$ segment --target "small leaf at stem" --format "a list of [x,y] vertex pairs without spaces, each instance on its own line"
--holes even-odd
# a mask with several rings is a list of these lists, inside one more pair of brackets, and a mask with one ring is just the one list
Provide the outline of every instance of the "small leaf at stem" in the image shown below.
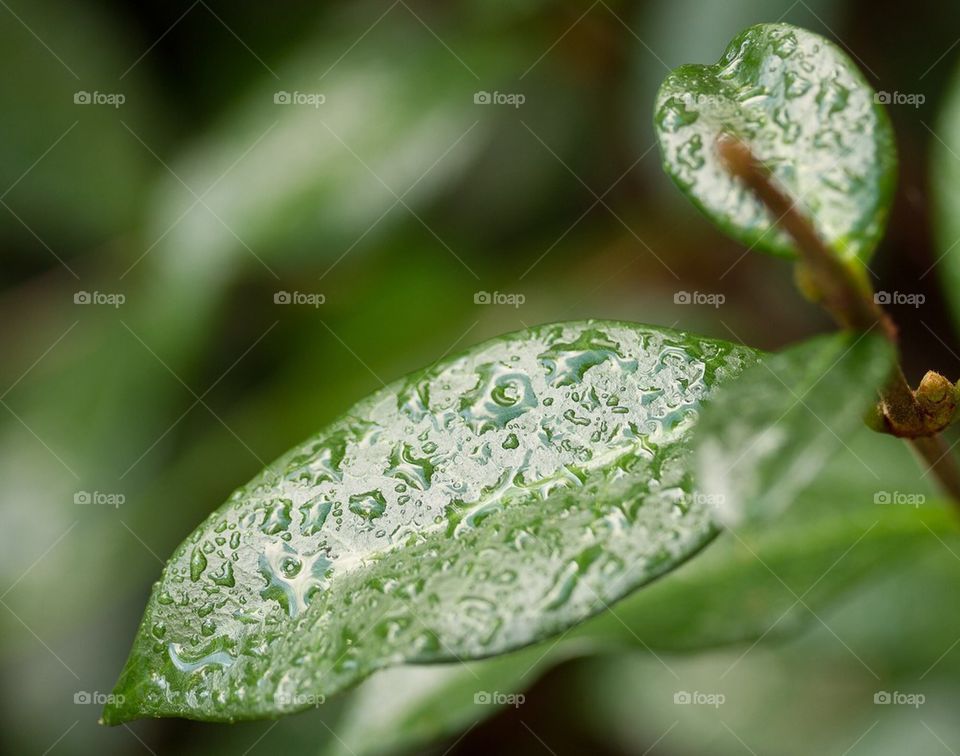
[[853,62],[837,46],[817,34],[785,24],[763,24],[749,28],[733,40],[721,60],[715,65],[684,65],[669,74],[657,95],[655,123],[666,171],[695,204],[722,229],[745,244],[777,255],[796,257],[797,248],[762,204],[726,171],[714,147],[719,137],[728,133],[744,141],[813,222],[825,242],[844,260],[867,263],[884,231],[895,186],[896,158],[892,127],[875,94]]
[[924,376],[915,393],[916,399],[926,425],[931,432],[938,432],[946,428],[952,422],[957,409],[957,395],[955,386],[943,376],[933,371],[928,371]]

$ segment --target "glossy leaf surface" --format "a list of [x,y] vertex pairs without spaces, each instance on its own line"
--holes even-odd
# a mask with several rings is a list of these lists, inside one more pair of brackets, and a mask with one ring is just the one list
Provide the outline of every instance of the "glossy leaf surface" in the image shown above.
[[390,664],[484,657],[517,648],[566,629],[689,558],[716,534],[709,507],[694,495],[687,446],[701,404],[713,387],[738,375],[755,357],[751,350],[714,340],[625,323],[593,321],[543,326],[492,340],[391,385],[355,405],[344,417],[270,466],[209,517],[175,553],[155,587],[132,652],[104,717],[110,724],[145,715],[222,720],[263,717],[300,710]]
[[[609,653],[616,647],[659,653],[700,651],[729,644],[748,644],[758,639],[773,643],[818,623],[813,614],[834,607],[863,587],[877,585],[939,547],[934,537],[956,538],[957,529],[946,506],[915,508],[895,505],[874,505],[865,489],[856,504],[839,496],[818,512],[797,509],[775,523],[733,535],[724,533],[706,552],[648,588],[629,597],[574,630],[559,644],[549,641],[513,654],[472,663],[397,668],[383,671],[364,683],[349,702],[337,728],[339,740],[331,741],[325,754],[368,756],[409,752],[455,734],[511,705],[523,706],[523,699],[516,697],[549,669],[572,657]],[[391,693],[403,689],[402,698]]]
[[[764,357],[727,390],[719,392],[703,416],[695,442],[697,480],[705,498],[717,509],[719,520],[730,526],[738,526],[745,521],[767,518],[780,513],[814,479],[834,454],[849,448],[848,440],[862,426],[865,414],[894,367],[895,349],[878,334],[839,333],[818,337],[777,354]],[[880,471],[872,470],[868,461],[851,452],[848,465],[862,465],[880,484]]]
[[896,157],[892,127],[875,94],[853,62],[834,43],[801,28],[783,24],[764,24],[751,27],[734,39],[716,65],[684,65],[670,73],[658,93],[654,121],[666,172],[702,211],[728,233],[751,247],[790,258],[796,254],[792,241],[777,228],[767,209],[725,171],[714,147],[719,136],[729,133],[745,141],[812,220],[824,239],[842,259],[868,261],[884,230],[895,186]]

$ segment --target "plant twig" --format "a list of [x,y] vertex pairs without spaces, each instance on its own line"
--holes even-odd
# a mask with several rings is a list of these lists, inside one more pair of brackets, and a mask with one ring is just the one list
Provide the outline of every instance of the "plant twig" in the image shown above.
[[[828,248],[811,222],[797,207],[794,199],[774,182],[768,170],[754,155],[745,143],[730,135],[718,140],[717,149],[728,171],[743,182],[764,204],[783,229],[794,239],[801,254],[801,272],[806,282],[812,285],[816,297],[841,327],[868,332],[878,326],[889,341],[897,347],[897,330],[892,320],[874,299],[872,290],[865,278]],[[938,433],[945,424],[928,422],[929,416],[909,386],[898,361],[890,379],[880,392],[880,405],[886,432],[903,438],[911,445],[956,504],[960,507],[960,469]],[[936,378],[924,377],[929,386]]]
[[957,493],[960,489],[960,474],[954,458],[941,435],[915,438],[908,441],[927,466],[941,485],[953,498],[956,503],[958,499]]

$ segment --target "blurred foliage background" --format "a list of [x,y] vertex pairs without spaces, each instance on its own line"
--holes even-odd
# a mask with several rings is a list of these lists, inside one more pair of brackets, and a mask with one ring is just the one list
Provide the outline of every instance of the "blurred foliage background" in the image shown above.
[[[897,307],[911,380],[929,368],[960,375],[957,341],[938,288],[928,209],[927,157],[957,55],[960,8],[922,0],[905,9],[887,0],[658,0],[574,2],[555,0],[288,2],[277,8],[215,1],[129,4],[106,0],[6,0],[0,9],[0,206],[0,528],[5,536],[0,554],[0,749],[7,753],[125,753],[388,752],[408,746],[419,753],[667,753],[943,753],[960,749],[957,698],[959,557],[932,537],[895,568],[878,559],[875,578],[783,636],[661,658],[637,649],[553,661],[522,681],[527,703],[427,743],[406,744],[390,723],[391,710],[421,684],[415,673],[384,676],[317,710],[283,720],[226,727],[178,721],[144,722],[113,730],[97,727],[98,707],[75,702],[80,693],[108,692],[125,657],[152,582],[177,543],[236,486],[374,388],[449,352],[503,332],[549,321],[598,317],[660,324],[774,349],[831,326],[794,292],[789,265],[744,252],[699,217],[661,173],[651,125],[653,94],[668,69],[685,62],[714,62],[735,32],[753,23],[782,19],[832,37],[852,52],[878,91],[924,94],[923,106],[891,106],[901,157],[901,183],[889,234],[874,265],[877,287],[924,293],[923,308]],[[735,662],[723,708],[672,706],[679,675],[688,691]],[[873,707],[873,690],[919,690],[931,701],[924,709]],[[884,472],[909,487],[918,470],[906,453],[891,453]],[[678,290],[724,294],[721,308],[674,304]],[[837,481],[818,493],[821,507],[845,506],[842,459]],[[476,304],[478,291],[524,295],[521,307]],[[478,92],[523,95],[522,105],[475,103]],[[283,303],[283,292],[324,297],[321,305]],[[121,504],[76,503],[92,492],[123,498]]]

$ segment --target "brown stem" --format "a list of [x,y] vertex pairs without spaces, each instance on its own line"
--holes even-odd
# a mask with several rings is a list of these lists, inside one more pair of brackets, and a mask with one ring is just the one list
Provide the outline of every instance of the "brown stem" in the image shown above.
[[[794,239],[801,254],[804,278],[811,283],[822,304],[841,327],[868,332],[879,325],[884,335],[893,345],[897,346],[897,329],[889,316],[876,302],[868,282],[853,268],[840,259],[824,242],[809,220],[797,207],[794,199],[772,180],[768,170],[753,154],[747,145],[736,137],[726,136],[718,140],[717,149],[729,172],[741,180],[764,204],[783,229]],[[907,440],[937,478],[942,487],[960,507],[960,471],[953,456],[949,454],[941,437],[927,428],[925,417],[898,363],[886,386],[881,389],[880,398],[887,431]]]
[[960,501],[960,474],[954,458],[941,435],[910,439],[909,443],[935,476],[943,489],[948,492],[955,502]]

